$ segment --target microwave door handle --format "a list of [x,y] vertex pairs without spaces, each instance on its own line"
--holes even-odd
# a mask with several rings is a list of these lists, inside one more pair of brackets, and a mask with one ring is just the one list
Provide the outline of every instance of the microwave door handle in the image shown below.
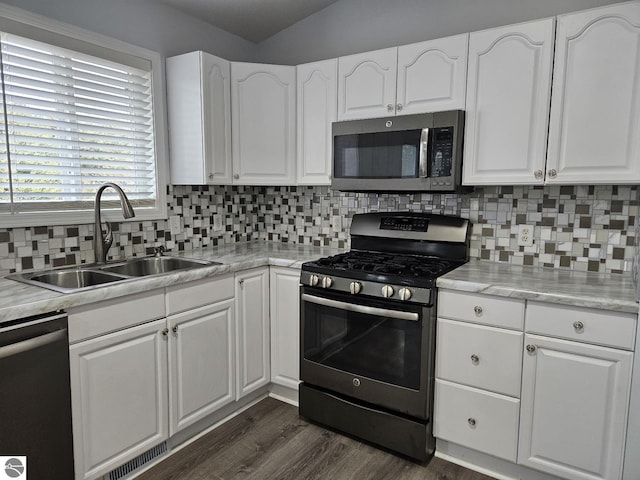
[[420,141],[419,166],[419,178],[428,178],[428,167],[427,169],[428,152],[429,128],[423,128],[421,132]]
[[387,309],[380,308],[344,302],[308,294],[302,294],[301,300],[326,306],[354,312],[402,320],[415,321],[419,321],[419,315],[414,312],[410,312]]

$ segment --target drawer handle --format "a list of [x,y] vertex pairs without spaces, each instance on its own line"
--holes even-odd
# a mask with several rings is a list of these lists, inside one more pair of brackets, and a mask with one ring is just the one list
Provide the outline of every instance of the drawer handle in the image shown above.
[[579,333],[579,332],[583,331],[584,327],[584,324],[580,321],[575,321],[573,324],[575,331]]
[[472,354],[470,358],[471,358],[472,363],[477,365],[479,362],[479,356],[475,354]]
[[526,348],[527,352],[531,353],[535,353],[537,348],[536,347],[535,345],[530,344],[526,346]]
[[474,418],[470,417],[469,419],[468,417],[468,423],[471,427],[475,427],[476,425],[476,420]]
[[477,316],[478,316],[482,315],[483,311],[482,307],[477,305],[474,307],[474,311]]

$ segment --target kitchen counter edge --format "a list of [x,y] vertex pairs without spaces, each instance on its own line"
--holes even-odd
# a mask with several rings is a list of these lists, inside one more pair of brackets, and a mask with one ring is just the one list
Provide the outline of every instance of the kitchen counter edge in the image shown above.
[[620,312],[637,314],[640,308],[636,300],[636,289],[630,274],[605,274],[539,267],[521,266],[491,262],[472,260],[466,264],[438,278],[437,284],[439,288],[471,293],[476,293],[574,306],[601,309]]

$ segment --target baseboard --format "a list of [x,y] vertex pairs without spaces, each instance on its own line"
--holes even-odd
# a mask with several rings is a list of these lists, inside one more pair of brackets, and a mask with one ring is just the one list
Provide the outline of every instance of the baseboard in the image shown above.
[[447,461],[495,478],[499,480],[562,480],[561,478],[544,473],[471,449],[436,438],[436,449],[435,456]]
[[294,389],[280,385],[276,384],[271,384],[269,387],[269,396],[280,401],[287,403],[296,407],[300,406],[299,405],[299,396],[298,389]]

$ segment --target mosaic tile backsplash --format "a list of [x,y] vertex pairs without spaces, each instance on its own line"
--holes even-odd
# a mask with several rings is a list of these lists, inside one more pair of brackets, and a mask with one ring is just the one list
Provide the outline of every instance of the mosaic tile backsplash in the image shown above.
[[[205,246],[258,239],[349,248],[349,229],[352,216],[356,213],[379,211],[420,211],[459,216],[470,219],[473,224],[470,257],[491,261],[588,271],[616,273],[631,272],[636,252],[639,192],[637,186],[510,186],[477,188],[470,193],[452,194],[395,194],[343,193],[324,187],[169,186],[169,215],[179,221],[180,229],[172,231],[169,220],[114,223],[114,244],[109,252],[112,259],[151,254],[155,246],[163,245],[167,251],[187,251]],[[94,262],[92,246],[93,225],[0,229],[0,274]],[[533,247],[517,246],[518,226],[523,224],[534,226]],[[221,220],[222,230],[214,230],[215,220]]]

